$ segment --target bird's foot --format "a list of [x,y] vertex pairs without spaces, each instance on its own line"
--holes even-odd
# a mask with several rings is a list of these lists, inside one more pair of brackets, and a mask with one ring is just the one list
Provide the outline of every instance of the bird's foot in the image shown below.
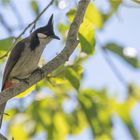
[[38,67],[37,69],[33,71],[33,73],[38,72],[40,73],[42,79],[43,77],[44,79],[44,70],[42,68]]
[[17,77],[14,77],[14,79],[19,81],[22,82],[23,82],[29,85],[29,79],[27,78],[21,79]]

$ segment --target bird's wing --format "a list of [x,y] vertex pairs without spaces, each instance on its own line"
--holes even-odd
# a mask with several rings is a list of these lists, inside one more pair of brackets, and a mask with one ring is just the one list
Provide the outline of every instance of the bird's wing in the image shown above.
[[22,53],[25,46],[25,42],[27,41],[27,38],[23,40],[18,42],[12,50],[9,57],[7,61],[7,63],[5,67],[3,78],[2,87],[2,91],[4,89],[4,85],[7,79],[15,64],[16,64],[20,57]]

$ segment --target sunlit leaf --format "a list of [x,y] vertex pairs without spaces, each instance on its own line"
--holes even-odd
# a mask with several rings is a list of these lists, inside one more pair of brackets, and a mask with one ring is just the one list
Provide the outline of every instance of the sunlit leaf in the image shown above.
[[[88,39],[88,40],[81,34],[79,33],[78,35],[79,37],[82,50],[84,52],[87,54],[93,54],[94,51],[95,41],[93,36],[91,36],[92,38],[90,42],[87,41],[90,40],[90,35]],[[92,43],[92,44],[89,43],[93,42]]]
[[[102,17],[100,13],[97,8],[96,8],[92,2],[88,5],[86,12],[85,11],[85,16],[83,22],[83,24],[85,19],[89,21],[87,22],[90,22],[93,26],[97,28],[101,28],[103,23],[102,22]],[[73,10],[70,10],[67,14],[68,17],[71,22],[72,22],[73,19],[76,12],[76,9],[71,9]]]
[[29,94],[35,89],[35,85],[32,86],[23,92],[16,96],[16,98],[22,98],[28,95]]
[[74,18],[75,12],[76,14],[76,9],[73,9],[68,12],[66,13],[68,14],[66,14],[70,21],[72,22]]
[[94,28],[101,28],[102,26],[102,18],[100,13],[97,9],[93,4],[94,3],[90,3],[87,8],[84,19],[83,18],[83,22],[80,27],[79,33],[88,41],[92,48],[93,47],[94,47],[95,44],[94,35],[95,37],[94,32]]
[[110,136],[107,134],[102,134],[97,136],[96,135],[95,140],[111,140],[112,139],[111,136]]
[[17,114],[19,115],[15,116],[15,121],[14,119],[11,126],[10,124],[9,130],[10,136],[12,136],[15,140],[18,139],[16,140],[21,139],[28,140],[29,139],[28,134],[28,132],[30,132],[29,126],[27,131],[27,128],[25,128],[25,123],[24,125],[26,118],[23,114]]
[[71,68],[68,68],[65,72],[65,76],[69,81],[74,88],[78,90],[80,86],[80,79],[76,72]]
[[8,110],[6,112],[7,115],[4,116],[4,120],[8,121],[12,119],[13,117],[14,119],[14,117],[18,112],[16,108]]
[[[90,3],[88,7],[87,8],[84,19],[83,18],[83,22],[80,27],[79,32],[79,38],[82,50],[84,52],[88,54],[93,54],[95,45],[95,37],[94,28],[101,28],[102,26],[102,17],[100,13],[97,9],[93,4],[94,3]],[[67,13],[67,15],[70,21],[72,21],[76,11],[74,10],[76,9],[73,9]]]
[[65,139],[66,135],[67,137],[68,131],[68,127],[69,127],[67,123],[63,113],[61,112],[56,112],[53,118],[54,127],[55,129],[54,130],[55,136],[54,134],[54,139],[61,139],[59,140]]
[[87,8],[84,19],[86,19],[91,23],[92,23],[95,28],[101,28],[103,23],[101,14],[98,10],[93,3],[90,3]]

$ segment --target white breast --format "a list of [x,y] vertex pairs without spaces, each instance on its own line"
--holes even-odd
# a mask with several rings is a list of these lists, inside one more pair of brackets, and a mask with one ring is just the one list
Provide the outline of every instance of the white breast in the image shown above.
[[10,74],[11,79],[12,77],[16,77],[22,79],[26,78],[38,67],[38,63],[42,54],[44,49],[45,49],[46,44],[49,43],[50,40],[44,39],[41,38],[40,41],[39,47],[38,45],[35,50],[31,50],[31,49],[28,45],[30,44],[25,44],[28,46],[26,47],[25,48],[19,60],[14,67]]

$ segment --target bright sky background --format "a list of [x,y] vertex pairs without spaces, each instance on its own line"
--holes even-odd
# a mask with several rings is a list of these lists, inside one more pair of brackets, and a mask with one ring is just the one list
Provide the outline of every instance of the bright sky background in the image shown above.
[[[111,18],[106,24],[104,29],[102,32],[98,32],[98,37],[103,44],[108,41],[113,40],[122,44],[127,47],[133,47],[137,50],[140,59],[140,8],[132,8],[124,6],[121,6],[118,13]],[[96,48],[95,55],[85,62],[84,66],[85,70],[85,74],[86,76],[83,82],[83,88],[88,87],[96,88],[109,87],[110,94],[118,92],[118,100],[123,101],[127,95],[125,89],[116,77],[105,61],[104,58],[100,52],[99,46],[97,44]],[[134,69],[126,66],[128,65],[116,57],[112,57],[113,61],[118,67],[121,72],[125,77],[128,82],[134,82],[140,86],[140,71]],[[114,126],[113,135],[115,140],[133,140],[129,135],[128,131],[122,123],[120,119],[115,116],[113,117]],[[29,14],[30,13],[29,9],[29,5],[26,3],[30,0],[17,0],[13,0],[16,4],[19,10],[21,15],[25,18],[24,24],[26,24],[33,20],[33,15]],[[55,16],[55,23],[62,21],[64,21],[63,16],[70,6],[71,7],[73,2],[70,2],[67,8],[58,12],[58,10],[51,8],[47,12],[47,14],[44,14],[43,19],[48,19],[48,13],[50,17],[51,12],[52,14],[52,9]],[[46,58],[49,59],[56,55],[62,48],[62,47],[58,41],[53,41],[49,46],[48,50],[44,52],[44,56],[48,52],[52,50],[57,50],[57,52],[50,53],[50,55]],[[76,137],[70,136],[67,140],[91,140],[91,134],[89,129],[87,129]],[[139,122],[140,110],[139,112],[140,105],[137,105],[132,112],[132,116],[135,122],[137,123],[136,126],[140,133],[140,120]],[[13,15],[5,9],[1,9],[8,21],[10,17],[10,22],[14,27],[18,26]],[[98,2],[95,0],[96,5],[101,8],[106,9],[108,8],[102,0],[98,0]],[[0,38],[4,38],[7,36],[5,31],[0,27]],[[40,2],[42,9],[46,4],[47,0],[37,0]],[[9,106],[16,103],[16,99],[9,101],[8,107]],[[47,21],[44,21],[44,23],[40,23],[40,25],[44,25]],[[40,136],[36,139],[41,139]],[[15,103],[12,102],[15,101]]]

